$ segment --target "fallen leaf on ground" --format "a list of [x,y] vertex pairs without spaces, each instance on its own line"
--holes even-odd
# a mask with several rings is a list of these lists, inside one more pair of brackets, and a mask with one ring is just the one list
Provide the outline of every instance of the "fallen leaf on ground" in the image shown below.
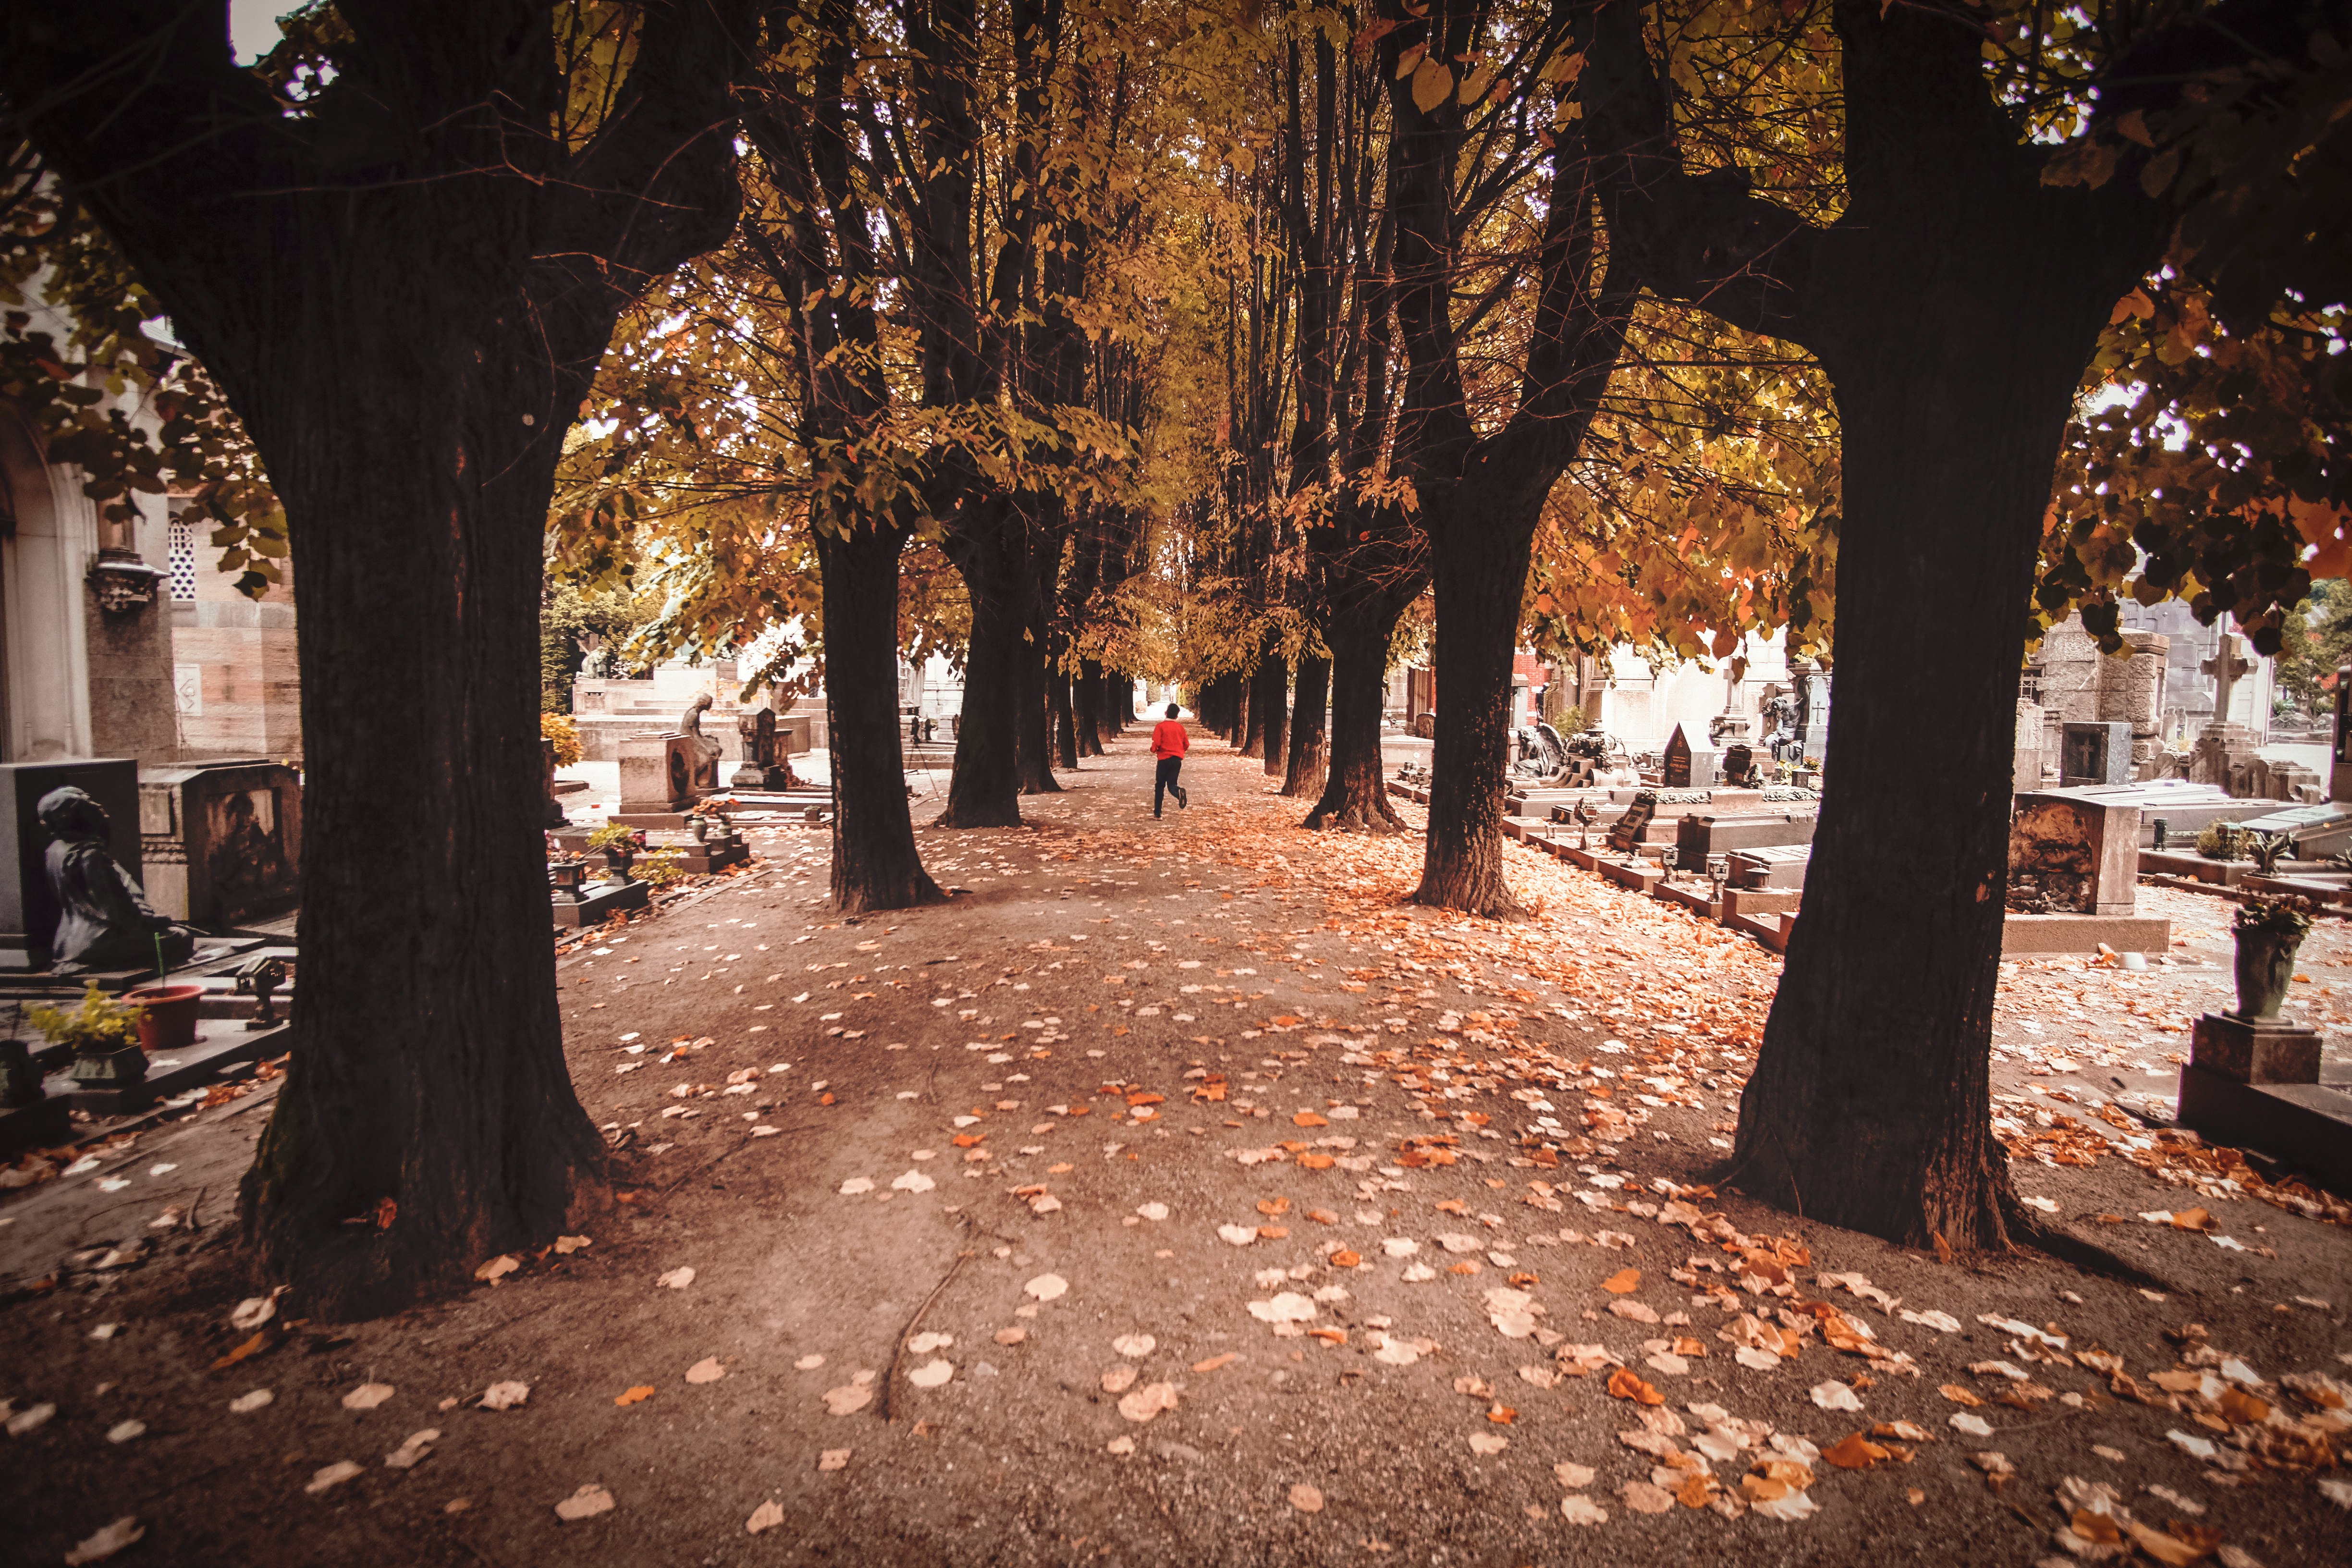
[[1490,1456],[1498,1454],[1507,1447],[1509,1439],[1500,1434],[1482,1433],[1472,1433],[1467,1439],[1468,1445],[1475,1453],[1484,1456]]
[[361,1384],[345,1395],[341,1402],[342,1407],[349,1410],[362,1411],[375,1408],[391,1398],[395,1391],[392,1385],[373,1383]]
[[1129,1334],[1118,1337],[1112,1342],[1112,1348],[1122,1356],[1139,1358],[1149,1354],[1156,1348],[1156,1337],[1147,1334]]
[[130,1441],[144,1434],[147,1429],[145,1422],[135,1419],[127,1419],[110,1427],[106,1435],[108,1442],[117,1444]]
[[1887,1449],[1855,1433],[1822,1450],[1821,1456],[1825,1462],[1845,1469],[1868,1469],[1890,1457]]
[[795,1370],[804,1371],[819,1369],[825,1363],[825,1357],[818,1353],[811,1353],[798,1358],[793,1363]]
[[874,1190],[875,1184],[871,1178],[860,1176],[846,1179],[836,1191],[842,1195],[861,1195]]
[[1659,1488],[1644,1481],[1632,1481],[1620,1488],[1620,1497],[1629,1508],[1644,1514],[1662,1514],[1671,1511],[1675,1505],[1674,1496]]
[[1150,1421],[1163,1411],[1177,1408],[1178,1399],[1173,1384],[1153,1383],[1129,1393],[1120,1399],[1118,1407],[1121,1415],[1132,1422],[1141,1423]]
[[1153,1221],[1161,1221],[1167,1219],[1170,1210],[1164,1203],[1151,1202],[1139,1206],[1135,1212],[1144,1219]]
[[615,1405],[627,1406],[651,1397],[656,1391],[654,1385],[635,1385],[614,1399]]
[[1961,1385],[1946,1384],[1940,1386],[1938,1391],[1941,1395],[1950,1401],[1970,1408],[1981,1407],[1986,1402],[1972,1391]]
[[870,1384],[850,1384],[827,1390],[822,1397],[828,1413],[836,1416],[849,1415],[864,1407],[871,1401],[873,1395]]
[[109,1523],[68,1551],[62,1561],[71,1568],[79,1568],[83,1564],[99,1562],[111,1556],[142,1539],[145,1532],[134,1516],[125,1515]]
[[1192,1364],[1191,1370],[1197,1373],[1204,1373],[1217,1370],[1241,1360],[1239,1352],[1227,1352]]
[[1627,1267],[1601,1282],[1601,1289],[1613,1294],[1627,1294],[1638,1289],[1642,1277],[1641,1269]]
[[1629,1370],[1621,1366],[1612,1373],[1606,1390],[1612,1396],[1634,1401],[1644,1405],[1660,1405],[1664,1403],[1664,1396],[1652,1385],[1642,1380]]
[[836,1471],[845,1468],[852,1455],[852,1450],[848,1448],[821,1450],[818,1468],[820,1471]]
[[1580,1525],[1595,1525],[1607,1522],[1609,1515],[1585,1496],[1570,1496],[1562,1499],[1560,1509],[1563,1518],[1570,1523]]
[[1979,1437],[1990,1436],[1993,1429],[1982,1417],[1965,1411],[1953,1414],[1948,1418],[1948,1424],[1954,1428],[1968,1435]]
[[1591,1485],[1596,1474],[1593,1468],[1569,1461],[1559,1461],[1554,1467],[1556,1479],[1564,1489],[1580,1489]]
[[610,1491],[597,1485],[586,1484],[578,1489],[574,1494],[554,1505],[554,1511],[559,1519],[567,1522],[579,1521],[612,1510],[616,1505]]
[[1110,1454],[1124,1457],[1133,1455],[1136,1451],[1136,1444],[1131,1436],[1122,1436],[1111,1439],[1106,1446],[1106,1451]]
[[718,1358],[714,1356],[706,1358],[691,1365],[685,1373],[685,1381],[691,1384],[701,1384],[718,1381],[726,1375],[725,1369]]
[[1024,1286],[1024,1293],[1041,1302],[1056,1300],[1067,1291],[1067,1281],[1058,1275],[1048,1273],[1032,1279]]
[[679,1290],[687,1289],[694,1280],[697,1272],[690,1267],[682,1267],[658,1275],[656,1283],[659,1287]]
[[954,1371],[953,1364],[943,1359],[935,1359],[908,1373],[908,1381],[914,1386],[924,1388],[940,1386],[951,1380]]
[[592,1238],[586,1236],[559,1236],[552,1245],[552,1250],[560,1256],[566,1256],[593,1245]]
[[266,1345],[267,1333],[256,1333],[251,1338],[226,1352],[211,1363],[212,1370],[220,1370],[242,1361],[260,1351]]
[[388,1468],[405,1469],[412,1468],[428,1454],[432,1444],[438,1441],[441,1436],[439,1429],[427,1428],[415,1433],[404,1441],[400,1447],[386,1456],[385,1463]]
[[480,1407],[492,1411],[503,1411],[522,1404],[527,1400],[530,1391],[529,1384],[517,1381],[504,1381],[488,1385],[478,1402]]
[[1100,1384],[1104,1392],[1116,1394],[1123,1393],[1134,1384],[1139,1375],[1139,1368],[1122,1363],[1107,1371],[1101,1375]]
[[248,1414],[267,1406],[274,1400],[274,1391],[266,1388],[253,1390],[228,1402],[227,1407],[232,1414]]
[[229,1320],[231,1327],[242,1331],[257,1329],[276,1315],[278,1298],[286,1292],[289,1287],[279,1286],[268,1296],[245,1299],[233,1310]]
[[480,1264],[475,1271],[477,1280],[494,1282],[506,1275],[515,1271],[520,1267],[520,1258],[513,1254],[497,1256]]
[[1325,1506],[1323,1496],[1318,1488],[1305,1482],[1293,1484],[1288,1492],[1288,1500],[1293,1507],[1300,1512],[1314,1513],[1321,1511]]
[[353,1461],[344,1460],[317,1468],[304,1489],[307,1494],[318,1495],[362,1473],[362,1467]]
[[747,1531],[754,1535],[784,1523],[785,1516],[780,1505],[772,1500],[768,1500],[757,1508],[747,1521]]
[[1832,1380],[1814,1386],[1810,1392],[1811,1402],[1823,1410],[1857,1412],[1863,1409],[1860,1400],[1848,1384]]

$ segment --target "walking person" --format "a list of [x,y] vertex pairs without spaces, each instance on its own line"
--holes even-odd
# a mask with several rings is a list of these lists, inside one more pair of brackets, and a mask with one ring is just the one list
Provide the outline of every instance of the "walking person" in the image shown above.
[[1164,796],[1172,793],[1181,809],[1189,806],[1189,797],[1178,780],[1189,743],[1189,732],[1178,718],[1179,705],[1171,701],[1165,709],[1165,718],[1153,728],[1150,749],[1157,761],[1154,792],[1154,817],[1161,817]]

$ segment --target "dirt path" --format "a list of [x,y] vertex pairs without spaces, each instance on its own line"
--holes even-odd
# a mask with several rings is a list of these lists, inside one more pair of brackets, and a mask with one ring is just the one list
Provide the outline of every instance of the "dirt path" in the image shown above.
[[[310,1325],[290,1297],[257,1331],[227,1321],[241,1297],[223,1192],[135,1269],[79,1275],[8,1307],[0,1397],[55,1414],[5,1443],[9,1561],[48,1562],[124,1514],[148,1531],[121,1560],[180,1563],[1099,1563],[2035,1562],[2078,1507],[2227,1543],[2224,1563],[2352,1560],[2352,1516],[2321,1489],[2332,1385],[2351,1350],[2352,1237],[2211,1179],[2194,1191],[2179,1152],[2101,1114],[2132,1073],[2161,1085],[2186,1016],[2221,1000],[2227,975],[2200,961],[2135,973],[2021,964],[2003,998],[1998,1080],[2018,1145],[2063,1161],[2021,1167],[2020,1186],[2177,1287],[2156,1296],[2033,1258],[1948,1265],[1707,1190],[1779,965],[1753,944],[1515,847],[1511,875],[1542,915],[1508,926],[1402,907],[1419,841],[1305,835],[1256,765],[1204,740],[1186,770],[1194,805],[1150,818],[1148,759],[1128,740],[1013,829],[922,835],[952,905],[845,923],[824,912],[824,839],[779,835],[757,874],[565,961],[562,1007],[583,1102],[620,1144],[621,1204],[583,1228],[588,1245],[534,1257],[462,1300],[355,1328]],[[212,1120],[0,1207],[0,1274],[29,1279],[73,1246],[132,1237],[183,1192],[170,1163],[219,1179],[241,1164],[257,1116]],[[2197,1206],[2214,1216],[2210,1235],[2137,1217]],[[555,1508],[586,1487],[614,1506],[568,1523]],[[2315,974],[2345,958],[2340,927],[2307,951]],[[512,1381],[528,1399],[493,1412],[484,1392]],[[424,1431],[421,1462],[384,1463]]]

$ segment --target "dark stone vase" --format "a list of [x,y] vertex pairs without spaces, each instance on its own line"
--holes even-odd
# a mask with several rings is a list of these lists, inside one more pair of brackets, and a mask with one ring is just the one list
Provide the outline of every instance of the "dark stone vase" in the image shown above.
[[2247,1019],[2277,1017],[2287,994],[2302,938],[2283,932],[2242,931],[2236,933],[2235,977],[2238,1003],[2237,1016]]

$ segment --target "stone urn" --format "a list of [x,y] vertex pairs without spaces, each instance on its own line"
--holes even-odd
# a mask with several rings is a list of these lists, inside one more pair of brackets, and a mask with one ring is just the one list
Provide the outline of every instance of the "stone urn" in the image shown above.
[[2312,924],[2305,900],[2295,899],[2248,900],[2233,918],[2237,1016],[2245,1019],[2277,1018],[2291,984],[2297,952]]
[[710,823],[709,818],[698,816],[688,818],[687,826],[690,835],[696,842],[706,844],[709,841]]

